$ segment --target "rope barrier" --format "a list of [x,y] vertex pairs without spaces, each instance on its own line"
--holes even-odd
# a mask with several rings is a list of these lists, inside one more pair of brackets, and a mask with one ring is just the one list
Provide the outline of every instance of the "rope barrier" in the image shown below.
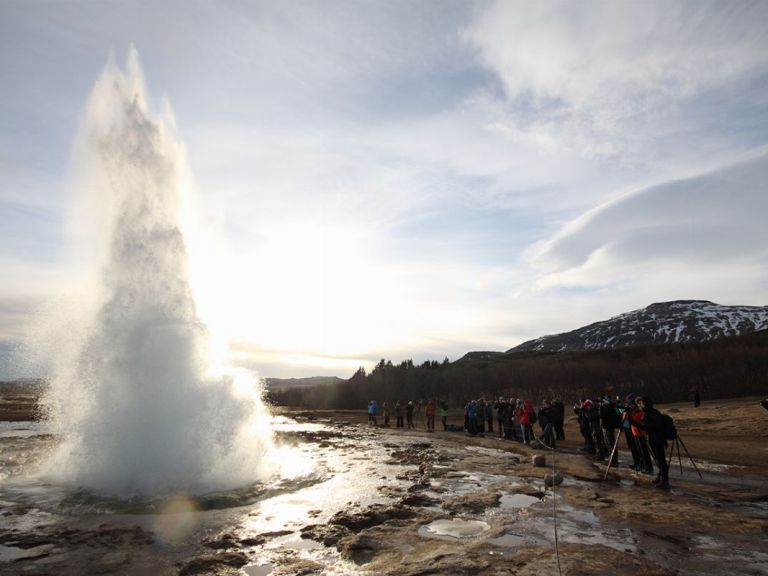
[[557,514],[557,506],[556,477],[557,471],[555,454],[556,456],[556,448],[548,446],[547,444],[540,440],[534,438],[538,444],[551,451],[552,455],[552,490],[553,512],[553,518],[554,538],[556,558],[558,571],[559,576],[562,576],[562,572],[559,549],[558,519]]
[[562,576],[562,572],[560,559],[559,548],[558,525],[557,511],[556,476],[556,461],[555,456],[556,452],[555,447],[551,447],[552,455],[552,481],[553,503],[553,516],[554,536],[556,557],[558,570],[558,574]]

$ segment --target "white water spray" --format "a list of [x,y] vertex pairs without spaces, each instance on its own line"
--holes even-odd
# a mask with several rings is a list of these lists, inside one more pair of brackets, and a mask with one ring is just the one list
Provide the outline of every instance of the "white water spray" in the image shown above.
[[45,474],[57,481],[123,497],[218,490],[252,483],[264,475],[264,460],[271,448],[270,418],[250,375],[211,376],[207,360],[207,332],[198,318],[187,272],[187,253],[178,218],[186,171],[183,148],[174,137],[170,119],[150,119],[143,78],[135,50],[130,51],[126,72],[110,63],[93,89],[87,106],[82,135],[85,176],[93,218],[104,228],[105,244],[95,294],[90,294],[93,312],[82,314],[68,332],[68,345],[60,348],[45,405],[54,430],[63,440],[47,464]]

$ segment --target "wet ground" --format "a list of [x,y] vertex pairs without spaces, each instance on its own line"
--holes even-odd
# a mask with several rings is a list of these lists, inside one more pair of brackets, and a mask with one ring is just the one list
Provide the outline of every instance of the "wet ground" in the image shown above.
[[[672,491],[654,490],[649,478],[626,468],[626,454],[603,482],[605,466],[569,449],[554,454],[493,437],[470,438],[462,433],[403,431],[370,427],[362,423],[280,416],[273,423],[283,465],[280,474],[267,483],[223,493],[194,496],[179,494],[162,500],[125,502],[48,485],[34,477],[35,464],[55,441],[41,423],[0,421],[0,575],[137,574],[246,574],[252,576],[308,574],[618,574],[721,574],[768,575],[768,487],[764,476],[700,460],[701,480],[684,454],[671,473]],[[555,473],[563,482],[548,488],[544,476]],[[533,466],[532,457],[543,453],[546,466]]]

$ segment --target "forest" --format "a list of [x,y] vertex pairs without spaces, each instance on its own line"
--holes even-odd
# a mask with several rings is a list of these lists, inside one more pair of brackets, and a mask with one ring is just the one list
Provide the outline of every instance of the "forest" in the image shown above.
[[407,359],[396,364],[383,359],[368,373],[361,367],[352,377],[335,384],[268,391],[268,401],[277,405],[324,409],[348,409],[363,408],[372,400],[389,403],[434,400],[445,401],[452,407],[463,406],[469,399],[507,397],[528,398],[538,403],[541,399],[560,397],[567,405],[583,397],[592,398],[606,394],[622,396],[630,392],[649,396],[660,403],[690,400],[696,390],[705,399],[768,394],[768,330],[747,335],[697,343],[631,347],[609,350],[556,353],[521,353],[473,352],[456,361],[428,361],[418,365]]

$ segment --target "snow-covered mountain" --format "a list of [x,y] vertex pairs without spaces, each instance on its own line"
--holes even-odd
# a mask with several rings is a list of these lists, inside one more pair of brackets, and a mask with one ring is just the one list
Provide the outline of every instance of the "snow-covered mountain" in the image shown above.
[[681,300],[653,304],[645,308],[630,312],[565,333],[546,336],[526,342],[511,349],[507,353],[530,351],[553,352],[564,351],[606,349],[643,345],[666,344],[681,342],[701,342],[723,337],[741,335],[768,328],[768,306],[723,306],[708,301],[694,300]]

